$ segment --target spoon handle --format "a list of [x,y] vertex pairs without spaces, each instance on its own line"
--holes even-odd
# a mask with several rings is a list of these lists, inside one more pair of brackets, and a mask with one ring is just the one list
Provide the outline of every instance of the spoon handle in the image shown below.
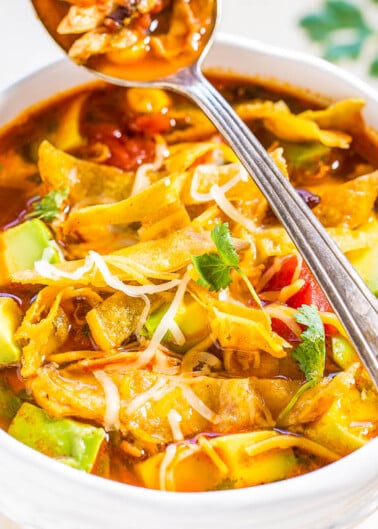
[[378,302],[366,286],[358,274],[309,208],[298,195],[293,187],[280,171],[254,135],[220,94],[203,76],[198,66],[194,64],[192,68],[183,70],[174,76],[174,84],[166,86],[191,98],[205,113],[228,142],[269,203],[316,278],[359,354],[374,383],[378,388]]

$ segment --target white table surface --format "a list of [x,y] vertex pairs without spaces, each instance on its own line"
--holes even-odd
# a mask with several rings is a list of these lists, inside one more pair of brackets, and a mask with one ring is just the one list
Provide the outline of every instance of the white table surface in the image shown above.
[[[298,19],[303,15],[313,11],[318,11],[324,0],[239,0],[238,0],[223,0],[223,15],[220,30],[257,39],[280,47],[297,49],[319,55],[321,51],[316,44],[310,43],[303,31],[298,28]],[[63,53],[51,40],[35,17],[28,0],[0,0],[0,18],[1,22],[0,41],[0,90],[32,72],[62,57]],[[366,63],[376,50],[371,48],[377,44],[369,44],[361,60],[354,62],[343,61],[342,65],[378,89],[378,81],[368,77]],[[369,0],[354,0],[364,11],[369,20],[375,21],[375,28],[378,28],[378,6]],[[378,527],[378,511],[372,516],[355,529],[374,529]],[[20,529],[11,522],[0,515],[0,529]]]

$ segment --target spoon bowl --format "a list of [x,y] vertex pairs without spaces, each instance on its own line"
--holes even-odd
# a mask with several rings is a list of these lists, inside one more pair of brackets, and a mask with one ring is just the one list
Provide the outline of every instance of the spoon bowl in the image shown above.
[[[59,44],[72,60],[113,84],[132,86],[150,85],[152,81],[159,81],[196,62],[202,62],[213,41],[214,30],[220,18],[220,11],[216,0],[180,0],[176,1],[162,0],[125,0],[115,9],[111,6],[108,12],[100,6],[80,7],[58,0],[31,0],[35,11],[53,39]],[[94,28],[99,19],[102,25]],[[89,42],[96,42],[96,49]],[[152,10],[147,13],[148,5]],[[164,6],[161,12],[159,6]]]
[[[374,383],[378,388],[378,306],[375,298],[333,240],[294,189],[247,126],[215,88],[206,80],[201,71],[202,62],[211,46],[216,26],[220,15],[219,2],[214,2],[212,21],[208,26],[207,39],[194,55],[195,61],[180,67],[172,74],[164,76],[165,71],[156,79],[140,79],[125,78],[125,70],[120,68],[121,76],[114,75],[115,70],[111,69],[111,76],[101,62],[99,68],[89,62],[87,66],[97,76],[108,82],[127,87],[133,86],[154,87],[171,90],[189,98],[199,106],[233,149],[238,158],[270,204],[275,214],[286,230],[323,290],[360,356]],[[46,7],[49,3],[60,4],[59,0],[31,0],[43,23],[46,19]],[[52,36],[56,38],[57,32],[49,24],[47,28]],[[57,37],[57,42],[67,50],[66,46]]]

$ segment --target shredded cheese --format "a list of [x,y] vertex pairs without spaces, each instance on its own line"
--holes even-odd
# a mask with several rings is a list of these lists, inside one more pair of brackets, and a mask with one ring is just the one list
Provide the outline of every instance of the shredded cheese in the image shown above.
[[181,388],[184,397],[192,408],[199,414],[207,420],[212,423],[216,423],[219,419],[218,415],[209,408],[206,405],[196,394],[193,390],[186,385],[182,385]]
[[221,458],[216,451],[214,447],[211,443],[205,436],[202,435],[198,437],[198,443],[201,448],[211,460],[222,475],[228,475],[229,469],[225,462]]
[[344,329],[342,325],[335,314],[331,312],[320,312],[320,317],[324,325],[325,324],[331,325],[333,326],[338,330],[341,335],[348,338],[348,336]]
[[270,281],[271,278],[275,275],[281,270],[284,263],[287,258],[287,256],[279,258],[277,256],[274,260],[273,264],[268,268],[266,270],[262,276],[261,277],[256,288],[258,292],[262,290],[266,284]]
[[181,430],[180,426],[180,422],[182,422],[182,417],[175,409],[171,409],[168,413],[167,418],[172,431],[172,435],[173,439],[176,442],[181,441],[185,438]]
[[154,170],[154,165],[150,163],[146,164],[142,164],[137,170],[135,176],[133,187],[129,196],[133,196],[143,191],[149,187],[151,183],[151,181],[148,175],[149,172]]
[[185,344],[186,339],[184,334],[177,323],[174,319],[172,319],[169,326],[169,331],[171,332],[173,339],[176,344],[180,346]]
[[[201,193],[198,191],[200,175],[206,173],[210,175],[217,171],[217,166],[213,164],[212,165],[208,164],[209,165],[201,165],[196,168],[193,175],[191,183],[190,192],[193,199],[198,202],[210,202],[213,198],[211,193]],[[222,186],[218,188],[222,191],[223,195],[224,194],[241,181],[248,181],[248,175],[246,171],[240,163],[236,163],[232,166],[236,166],[238,170],[237,174]]]
[[305,281],[302,279],[297,279],[297,280],[291,283],[291,284],[284,287],[279,292],[278,301],[282,303],[284,303],[289,299],[300,291],[305,284]]
[[222,188],[216,185],[213,185],[210,191],[210,194],[212,198],[216,203],[221,210],[230,218],[244,227],[247,231],[252,232],[256,232],[256,226],[254,222],[250,219],[245,216],[236,209],[233,205],[226,197],[224,192]]
[[97,268],[107,285],[114,289],[122,292],[131,297],[141,297],[145,303],[145,307],[140,317],[136,331],[137,333],[142,328],[149,313],[150,307],[150,301],[146,294],[154,294],[168,290],[180,284],[180,280],[176,279],[157,285],[153,284],[141,285],[128,285],[122,282],[118,277],[111,273],[103,257],[96,252],[90,251],[87,256],[83,265],[74,272],[70,273],[61,270],[55,266],[43,261],[37,261],[35,264],[35,270],[40,274],[51,279],[65,278],[79,281],[84,275]]
[[251,446],[246,447],[246,453],[251,457],[261,454],[268,451],[276,449],[283,450],[295,447],[311,453],[317,456],[332,462],[338,460],[342,456],[309,439],[300,436],[283,434],[281,435],[277,435],[256,443]]
[[303,259],[301,255],[299,254],[296,255],[297,259],[297,265],[292,278],[292,283],[299,279],[300,275],[303,265]]
[[159,478],[160,490],[175,491],[174,471],[182,461],[199,452],[200,448],[198,444],[188,443],[181,443],[177,445],[173,444],[168,446],[159,470]]
[[147,176],[150,171],[158,171],[163,164],[164,160],[167,155],[167,147],[166,143],[164,139],[160,134],[154,137],[156,142],[155,147],[155,159],[153,163],[149,163],[143,164],[137,169],[132,190],[129,196],[133,196],[143,191],[149,187],[151,183],[151,179]]
[[51,280],[58,280],[63,278],[78,281],[86,274],[94,271],[96,267],[107,285],[115,290],[119,290],[131,297],[135,297],[142,296],[146,294],[154,294],[169,290],[180,284],[180,279],[174,279],[157,285],[153,284],[139,285],[127,285],[121,281],[118,277],[111,273],[103,256],[94,251],[90,251],[86,257],[83,265],[73,272],[68,272],[60,269],[56,266],[44,261],[36,261],[34,267],[36,272]]
[[130,259],[123,255],[116,255],[112,254],[106,256],[106,263],[111,265],[116,268],[128,272],[128,274],[141,284],[148,283],[147,277],[162,280],[171,280],[177,278],[177,273],[157,271],[154,270],[145,266],[141,262],[136,263],[135,261]]
[[190,277],[188,273],[186,273],[181,280],[171,304],[158,325],[147,347],[140,355],[136,361],[129,367],[138,368],[146,366],[153,358],[157,349],[165,335],[170,328],[173,319],[177,312],[185,293],[187,285],[190,281]]
[[172,390],[172,386],[168,383],[166,379],[162,378],[150,388],[144,392],[136,396],[127,406],[125,411],[128,416],[132,415],[140,408],[150,400],[158,400],[164,396],[164,395]]
[[103,371],[94,371],[93,374],[98,381],[101,385],[104,391],[105,395],[105,405],[104,426],[107,431],[114,430],[119,430],[120,426],[120,422],[119,418],[120,412],[120,398],[118,389],[111,378]]
[[296,323],[295,318],[296,313],[297,315],[297,310],[289,307],[278,305],[271,304],[266,306],[265,310],[271,318],[274,318],[280,320],[298,337],[300,337],[302,330],[300,326]]
[[154,372],[161,374],[170,375],[179,375],[181,368],[181,361],[177,358],[167,355],[164,351],[162,347],[159,347],[155,354],[154,363],[152,368]]
[[167,490],[174,490],[172,475],[170,480],[169,487],[168,484],[168,479],[167,474],[169,466],[171,465],[176,455],[177,448],[175,444],[172,444],[167,447],[162,461],[159,470],[159,482],[160,490],[166,491]]

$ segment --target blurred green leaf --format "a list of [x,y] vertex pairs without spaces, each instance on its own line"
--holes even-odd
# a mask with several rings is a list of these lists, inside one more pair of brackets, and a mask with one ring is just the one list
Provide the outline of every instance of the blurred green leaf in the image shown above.
[[309,14],[300,20],[300,24],[308,33],[311,39],[317,41],[322,41],[328,38],[332,32],[342,29],[354,29],[363,33],[369,30],[369,29],[362,12],[356,5],[344,0],[326,0],[322,10],[318,13]]
[[[358,58],[363,50],[366,40],[373,34],[373,30],[368,23],[362,10],[358,6],[351,2],[346,0],[325,0],[320,11],[316,13],[311,13],[303,17],[299,22],[306,32],[311,40],[318,42],[322,45],[323,51],[323,57],[331,61],[337,61],[346,58],[354,60]],[[377,4],[378,0],[371,0]]]
[[[376,55],[376,56],[372,61],[370,64],[369,73],[370,75],[374,77],[378,77],[378,55]],[[378,3],[378,0],[372,0],[376,3]]]
[[361,53],[364,42],[364,39],[360,39],[348,44],[330,44],[325,48],[324,58],[330,61],[336,62],[344,58],[357,59]]

